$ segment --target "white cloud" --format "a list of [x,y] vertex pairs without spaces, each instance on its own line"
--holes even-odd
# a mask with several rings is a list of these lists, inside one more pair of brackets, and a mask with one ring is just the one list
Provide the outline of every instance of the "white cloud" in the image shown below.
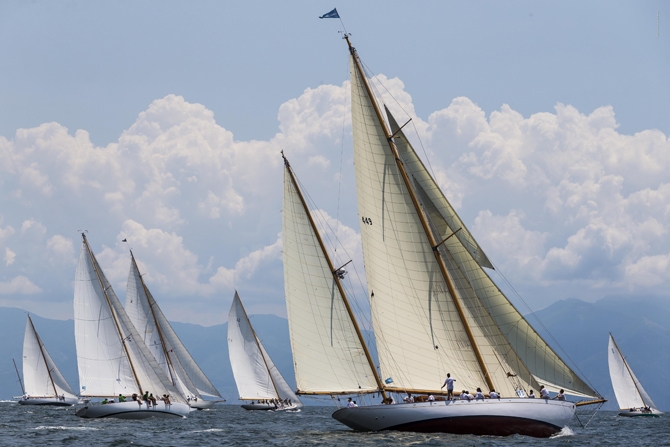
[[22,275],[14,277],[11,281],[5,282],[0,282],[0,295],[22,294],[23,295],[40,293],[42,289],[33,283],[26,277]]
[[22,223],[21,228],[21,235],[29,234],[42,235],[46,234],[46,229],[44,225],[36,220],[31,218],[31,219],[26,220]]
[[5,254],[4,258],[6,267],[7,266],[9,266],[13,264],[16,257],[16,253],[15,253],[10,249],[7,246],[5,249]]
[[73,241],[61,235],[53,235],[47,242],[46,248],[51,252],[51,254],[56,262],[63,262],[71,264],[76,263],[76,260],[74,254],[74,248]]

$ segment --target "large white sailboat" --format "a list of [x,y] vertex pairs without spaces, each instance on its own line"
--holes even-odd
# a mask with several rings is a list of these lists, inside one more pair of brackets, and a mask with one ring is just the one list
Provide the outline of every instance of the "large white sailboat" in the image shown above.
[[[173,329],[144,282],[135,258],[131,250],[131,265],[127,285],[125,309],[138,332],[158,363],[174,385],[186,400],[191,408],[200,409],[210,409],[218,402],[224,401],[221,395],[194,360]],[[212,398],[204,400],[203,395]]]
[[636,416],[646,416],[657,417],[663,412],[660,412],[635,375],[626,360],[623,356],[611,333],[610,333],[608,348],[608,362],[611,381],[620,410],[619,415],[631,417]]
[[24,405],[38,405],[67,406],[74,405],[78,399],[50,356],[36,330],[30,316],[28,314],[25,331],[23,349],[23,395],[19,399],[18,403]]
[[252,401],[241,406],[247,410],[295,410],[304,406],[281,375],[257,336],[251,324],[237,292],[236,293],[229,313],[228,330],[228,337],[229,357],[235,380],[241,400]]
[[[356,51],[345,35],[351,55],[351,103],[358,210],[373,328],[377,341],[380,375],[370,360],[340,283],[341,268],[333,267],[289,166],[286,162],[282,234],[287,306],[299,394],[383,393],[385,402],[389,402],[388,393],[447,394],[440,387],[449,372],[461,390],[483,389],[485,394],[494,389],[501,398],[473,400],[441,400],[391,405],[375,405],[341,409],[332,414],[335,419],[357,430],[395,430],[486,435],[527,435],[547,438],[569,424],[578,405],[606,401],[565,363],[521,315],[483,269],[493,266],[453,209],[387,109],[385,119],[365,75]],[[541,387],[589,399],[578,403],[555,399],[531,399],[522,397]]]
[[[189,406],[153,357],[125,311],[90,248],[86,236],[82,233],[83,242],[75,277],[74,300],[75,338],[81,391],[80,395],[84,400],[84,405],[76,410],[76,415],[85,418],[97,418],[112,417],[128,419],[186,417],[189,412]],[[103,399],[104,403],[92,402],[95,398]],[[153,399],[143,399],[144,394],[155,397]]]

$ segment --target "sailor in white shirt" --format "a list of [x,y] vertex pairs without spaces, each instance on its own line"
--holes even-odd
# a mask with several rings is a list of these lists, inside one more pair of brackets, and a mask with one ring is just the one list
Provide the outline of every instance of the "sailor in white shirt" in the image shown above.
[[352,398],[348,398],[347,407],[348,408],[353,408],[357,405],[352,401]]
[[489,398],[492,399],[499,399],[499,395],[495,390],[491,390],[489,394]]
[[542,385],[540,388],[540,397],[545,399],[549,399],[550,397],[548,390]]
[[468,394],[466,390],[462,390],[459,397],[460,400],[468,400]]
[[534,395],[534,391],[532,390],[530,390],[528,397],[529,398],[535,398],[536,396]]
[[480,400],[478,399],[484,400],[484,396],[481,390],[481,388],[477,388],[477,390],[474,396],[476,400]]
[[563,389],[560,389],[559,393],[553,398],[561,401],[565,401],[566,399]]
[[434,402],[435,400],[435,398],[431,393],[428,397],[428,401],[430,402]]
[[449,400],[453,400],[453,392],[455,379],[451,378],[450,373],[447,373],[447,378],[446,378],[444,383],[441,388],[441,389],[447,386],[447,399]]

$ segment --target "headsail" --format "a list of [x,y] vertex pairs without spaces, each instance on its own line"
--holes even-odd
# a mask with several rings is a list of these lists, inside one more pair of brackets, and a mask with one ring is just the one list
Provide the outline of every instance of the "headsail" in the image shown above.
[[620,409],[625,409],[645,407],[651,408],[654,412],[658,413],[657,407],[646,392],[621,353],[612,335],[610,333],[608,348],[608,361],[610,376],[617,401],[619,405]]
[[262,344],[256,335],[245,311],[237,292],[236,292],[229,312],[228,331],[228,341],[230,361],[232,367],[235,380],[241,400],[274,399],[290,399],[296,403],[300,402],[283,378],[270,358]]
[[215,397],[222,397],[192,357],[175,332],[142,279],[136,260],[131,251],[131,265],[128,279],[126,295],[126,310],[130,318],[160,366],[178,390],[185,396],[200,397],[200,393]]
[[75,278],[74,302],[75,336],[81,391],[81,396],[98,397],[138,394],[147,391],[159,397],[167,393],[173,402],[186,402],[157,363],[132,323],[95,258],[88,244],[86,237],[82,234],[83,242]]
[[343,394],[375,392],[381,388],[381,383],[377,377],[373,365],[339,284],[335,271],[321,242],[287,161],[285,165],[282,238],[285,292],[297,386],[299,394]]
[[37,333],[30,316],[28,316],[25,330],[23,350],[23,357],[24,393],[29,396],[40,396],[44,397],[59,396],[65,395],[67,397],[76,398],[73,391],[56,366],[45,347],[41,339]]

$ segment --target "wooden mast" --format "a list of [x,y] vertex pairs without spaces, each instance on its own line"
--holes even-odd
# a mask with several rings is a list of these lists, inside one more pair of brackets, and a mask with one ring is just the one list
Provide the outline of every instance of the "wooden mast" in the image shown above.
[[430,229],[426,218],[421,208],[401,159],[397,149],[380,111],[355,49],[352,45],[347,34],[343,37],[346,39],[350,53],[355,63],[356,68],[364,84],[366,91],[375,111],[378,120],[384,132],[390,149],[395,159],[398,168],[412,201],[425,233],[433,250],[432,250],[447,286],[451,295],[461,321],[463,325],[485,379],[490,389],[495,388],[483,358],[467,320],[461,302],[457,295],[450,276],[443,259],[439,252],[437,243]]
[[134,266],[138,273],[142,287],[144,291],[155,325],[157,329],[163,350],[165,356],[168,363],[168,370],[172,382],[176,387],[175,379],[173,375],[173,371],[174,367],[166,347],[165,341],[162,332],[161,328],[156,317],[155,312],[153,308],[153,304],[149,299],[149,293],[147,288],[139,271],[139,268],[134,257],[132,250],[130,250],[131,258]]
[[30,323],[33,332],[35,336],[44,362],[53,388],[55,396],[58,397],[58,392],[50,370],[49,366],[46,361],[46,358],[41,340],[35,328],[30,315],[28,315],[28,320]]
[[298,185],[293,172],[289,163],[282,151],[282,156],[284,160],[286,168],[290,176],[292,182],[300,199],[311,226],[316,236],[320,246],[339,291],[348,314],[356,332],[356,334],[363,348],[366,358],[373,373],[376,382],[383,397],[383,401],[387,401],[387,397],[384,386],[376,369],[370,353],[364,340],[356,319],[340,280],[329,256],[325,246],[301,191]]
[[144,394],[143,390],[127,348],[115,311],[112,305],[106,289],[102,281],[100,273],[96,265],[97,263],[91,250],[86,237],[84,233],[82,233],[82,237],[87,249],[90,258],[108,305],[114,321],[123,347],[134,377],[140,391],[140,395]]
[[[275,382],[273,378],[262,348],[261,348],[259,340],[245,310],[244,306],[241,301],[236,290],[235,293],[237,299],[238,299],[246,320],[252,332],[255,341],[263,359],[265,366],[278,399],[281,400],[281,397],[276,386]],[[245,399],[241,397],[240,400],[251,400],[249,399]]]

